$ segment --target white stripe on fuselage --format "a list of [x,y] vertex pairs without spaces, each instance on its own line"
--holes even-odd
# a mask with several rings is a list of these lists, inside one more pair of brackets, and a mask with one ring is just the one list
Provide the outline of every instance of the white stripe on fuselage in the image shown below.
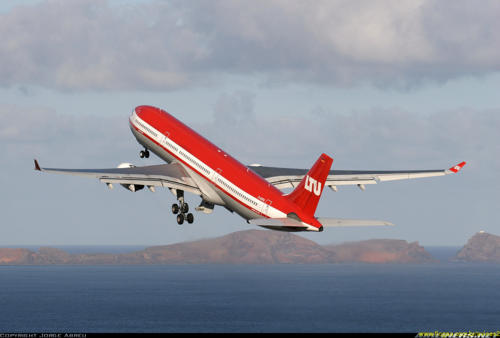
[[[252,211],[263,215],[270,218],[283,218],[287,217],[285,213],[267,204],[255,197],[249,194],[230,181],[190,153],[185,149],[171,139],[168,138],[153,127],[138,117],[134,110],[129,122],[143,133],[166,149],[178,159],[183,160],[181,161],[223,192],[239,202]],[[310,226],[304,223],[305,226],[310,227]]]

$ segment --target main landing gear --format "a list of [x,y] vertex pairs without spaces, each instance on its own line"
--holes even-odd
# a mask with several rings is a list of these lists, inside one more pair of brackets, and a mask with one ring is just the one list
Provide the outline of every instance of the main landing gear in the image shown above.
[[139,154],[140,158],[149,158],[150,153],[149,152],[146,148],[143,150],[141,150]]
[[189,205],[188,204],[184,202],[184,191],[178,190],[177,191],[177,198],[179,202],[178,204],[173,204],[172,207],[172,212],[174,215],[177,214],[177,224],[182,225],[185,219],[189,224],[190,224],[194,222],[194,217],[192,213],[188,213],[189,209]]

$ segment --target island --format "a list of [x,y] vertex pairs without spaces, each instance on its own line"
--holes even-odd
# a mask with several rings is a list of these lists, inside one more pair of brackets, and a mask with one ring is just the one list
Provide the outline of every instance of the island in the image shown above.
[[220,237],[160,246],[154,246],[135,252],[116,254],[103,253],[81,254],[71,254],[57,248],[41,247],[37,252],[21,248],[0,248],[0,265],[39,265],[60,264],[87,265],[110,264],[275,264],[344,263],[349,262],[372,263],[426,263],[435,262],[431,255],[417,242],[409,243],[403,240],[393,239],[376,239],[332,245],[320,245],[313,241],[291,233],[266,230],[247,230],[236,232]]
[[454,260],[464,262],[485,262],[500,263],[500,236],[495,235],[482,231],[480,231],[472,236],[465,245],[456,255]]

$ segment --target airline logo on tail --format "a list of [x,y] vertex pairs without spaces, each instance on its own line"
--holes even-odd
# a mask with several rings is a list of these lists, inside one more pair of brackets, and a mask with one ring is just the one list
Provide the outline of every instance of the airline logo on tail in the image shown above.
[[309,192],[313,192],[316,196],[320,196],[322,184],[313,178],[308,175],[306,177],[304,189],[308,190]]
[[327,154],[322,154],[296,188],[287,196],[289,200],[300,208],[304,213],[310,217],[313,217],[316,209],[331,166],[333,161]]

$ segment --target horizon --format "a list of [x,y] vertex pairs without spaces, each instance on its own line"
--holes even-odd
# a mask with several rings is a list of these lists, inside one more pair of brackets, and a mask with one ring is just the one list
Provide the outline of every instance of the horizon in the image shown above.
[[[254,231],[272,231],[274,230],[262,229],[249,229],[247,230],[241,230],[213,237],[206,237],[197,239],[165,244],[90,244],[24,244],[20,245],[16,244],[6,245],[0,245],[0,248],[36,248],[49,247],[53,248],[74,247],[89,248],[93,247],[124,248],[128,247],[145,248],[157,246],[163,246],[207,240],[219,238],[236,233]],[[283,232],[289,234],[298,236],[312,241],[321,246],[337,245],[375,240],[400,240],[405,241],[408,243],[412,243],[416,242],[421,246],[425,248],[427,247],[442,248],[456,248],[465,246],[468,240],[476,235],[485,233],[489,235],[500,236],[496,234],[478,231],[465,240],[462,245],[426,245],[417,241],[409,241],[402,238],[373,238],[349,241],[334,242],[323,244],[317,242],[311,239],[306,238],[299,233],[287,232]]]

